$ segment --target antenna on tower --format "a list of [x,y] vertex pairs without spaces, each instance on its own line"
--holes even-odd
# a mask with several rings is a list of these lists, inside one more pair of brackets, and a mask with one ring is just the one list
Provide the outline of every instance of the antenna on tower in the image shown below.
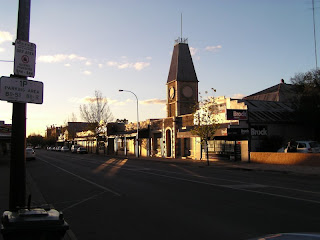
[[182,12],[181,15],[181,30],[180,28],[181,32],[181,36],[177,39],[174,41],[178,44],[179,43],[188,43],[188,38],[183,38],[182,35],[183,37],[182,33],[183,25]]
[[181,15],[181,40],[182,38],[182,21],[183,23],[182,18],[182,12]]

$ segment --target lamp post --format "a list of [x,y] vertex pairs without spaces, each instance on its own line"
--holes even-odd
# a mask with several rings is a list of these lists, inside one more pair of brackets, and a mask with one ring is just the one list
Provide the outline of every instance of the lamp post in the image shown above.
[[135,96],[137,104],[137,127],[136,142],[136,156],[139,157],[139,141],[138,143],[139,139],[138,141],[139,137],[139,118],[138,103],[138,98],[135,93],[132,92],[132,91],[120,89],[119,92],[127,92],[131,93]]

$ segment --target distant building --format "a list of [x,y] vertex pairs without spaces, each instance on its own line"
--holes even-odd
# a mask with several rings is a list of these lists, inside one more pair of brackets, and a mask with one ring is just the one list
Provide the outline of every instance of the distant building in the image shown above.
[[54,138],[55,140],[59,140],[58,139],[62,131],[62,126],[56,126],[52,125],[49,127],[47,127],[46,132],[46,137],[49,138]]
[[[215,115],[220,125],[214,137],[209,142],[210,157],[217,155],[223,155],[233,159],[247,161],[251,151],[275,151],[292,138],[309,138],[311,130],[296,121],[293,103],[296,96],[294,86],[281,80],[279,84],[241,99],[236,99],[221,97],[215,99],[216,110]],[[152,119],[139,123],[139,154],[143,156],[150,156],[172,158],[186,158],[199,159],[204,158],[204,154],[199,137],[192,134],[190,130],[194,127],[194,118],[193,113],[198,101],[198,81],[187,42],[180,39],[174,46],[167,82],[167,117],[162,119]],[[125,124],[125,123],[108,123],[107,129],[108,145],[107,153],[122,155],[135,154],[136,123]]]
[[245,97],[242,99],[247,100],[251,100],[268,101],[281,102],[292,103],[295,99],[297,95],[295,90],[295,86],[291,84],[286,84],[282,78],[280,83],[276,85],[261,91]]

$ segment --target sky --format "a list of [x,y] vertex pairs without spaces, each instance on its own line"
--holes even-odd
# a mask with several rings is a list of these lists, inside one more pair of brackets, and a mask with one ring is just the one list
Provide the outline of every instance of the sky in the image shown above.
[[[31,134],[45,134],[46,128],[52,125],[60,126],[73,119],[72,115],[76,116],[76,121],[82,121],[79,108],[98,90],[108,99],[108,104],[115,119],[127,119],[132,122],[137,120],[136,99],[132,93],[117,91],[122,89],[134,92],[139,100],[139,121],[166,117],[166,84],[175,40],[181,36],[181,13],[182,15],[182,37],[187,38],[199,82],[199,93],[214,88],[218,91],[214,95],[238,98],[252,94],[277,84],[283,79],[288,83],[295,74],[308,71],[316,67],[312,7],[312,0],[151,0],[121,0],[117,1],[105,0],[31,0],[30,36],[29,41],[36,44],[36,60],[35,77],[28,79],[44,82],[43,104],[27,104],[27,136]],[[18,0],[0,0],[0,76],[10,76],[13,72],[14,47],[12,43],[16,39],[18,7]],[[12,103],[0,100],[0,120],[11,125],[12,113]],[[320,39],[320,0],[315,0],[316,39]]]

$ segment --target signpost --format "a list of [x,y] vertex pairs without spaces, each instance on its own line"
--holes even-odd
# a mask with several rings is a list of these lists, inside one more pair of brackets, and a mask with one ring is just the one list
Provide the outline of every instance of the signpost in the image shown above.
[[43,83],[41,82],[29,80],[22,78],[5,77],[1,77],[0,80],[0,100],[4,100],[9,102],[28,103],[42,104],[43,102]]
[[17,31],[17,39],[15,42],[14,74],[12,77],[0,77],[0,100],[8,101],[13,103],[12,116],[11,152],[10,163],[10,181],[9,204],[9,209],[14,211],[18,209],[26,206],[26,166],[25,159],[26,137],[26,103],[31,103],[42,104],[43,100],[43,83],[41,82],[28,80],[27,77],[35,77],[36,45],[29,42],[30,12],[31,0],[19,0],[18,22]]
[[36,45],[33,43],[28,42],[17,39],[15,42],[15,47],[14,68],[14,74],[17,75],[27,77],[34,77],[35,75],[35,71],[36,51]]

